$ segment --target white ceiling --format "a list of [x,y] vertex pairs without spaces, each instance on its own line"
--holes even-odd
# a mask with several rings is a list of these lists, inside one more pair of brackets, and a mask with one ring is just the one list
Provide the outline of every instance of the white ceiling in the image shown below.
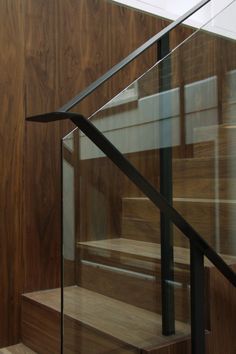
[[[195,14],[188,19],[185,23],[195,27],[200,27],[215,16],[216,16],[205,28],[210,31],[235,39],[236,39],[236,23],[235,19],[236,11],[236,1],[228,0],[213,0],[206,5]],[[200,2],[200,0],[175,0],[177,1],[169,0],[112,0],[115,2],[131,7],[169,19],[174,20],[183,14],[196,4]],[[220,14],[219,14],[226,6],[230,6]]]

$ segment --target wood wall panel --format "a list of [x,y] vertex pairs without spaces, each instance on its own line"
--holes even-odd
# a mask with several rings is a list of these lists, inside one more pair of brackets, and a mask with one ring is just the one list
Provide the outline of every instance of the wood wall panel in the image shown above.
[[[135,12],[128,8],[117,6],[113,6],[111,10],[111,15],[109,18],[109,31],[112,36],[109,48],[109,55],[110,65],[112,66],[122,59],[145,42],[149,38],[155,34],[168,24],[168,22],[160,20],[156,21],[154,17],[150,16],[148,17],[144,14]],[[154,45],[138,58],[136,59],[117,74],[108,82],[112,93],[114,95],[118,93],[133,81],[133,80],[141,75],[155,63],[157,56],[157,47]],[[124,18],[130,19],[124,22]]]
[[[109,62],[107,57],[108,37],[108,30],[107,26],[108,16],[108,5],[107,1],[88,0],[87,1],[65,0],[58,0],[58,52],[59,74],[59,98],[60,104],[63,104],[76,95],[109,69]],[[107,91],[103,89],[93,95],[93,99],[89,99],[86,104],[82,103],[75,110],[86,115],[93,112],[107,100]]]
[[19,312],[20,296],[22,284],[22,260],[21,256],[22,242],[22,224],[23,198],[22,200],[23,176],[22,172],[23,152],[24,114],[24,38],[23,27],[24,9],[23,7],[24,1],[18,0],[0,1],[0,20],[1,24],[0,39],[0,45],[1,49],[0,60],[1,73],[0,88],[1,113],[0,114],[0,347],[17,342],[19,335]]
[[[235,326],[236,321],[235,317],[236,311],[236,289],[220,274],[218,270],[213,267],[208,269],[208,283],[210,295],[208,303],[209,308],[210,312],[210,331],[209,335],[208,340],[209,347],[207,353],[210,354],[223,354],[221,353],[234,354],[236,351]],[[236,272],[236,265],[231,265],[232,269]]]
[[[59,241],[60,237],[60,133],[59,124],[38,124],[26,123],[25,154],[25,220],[24,253],[25,264],[24,275],[24,291],[28,291],[57,286],[59,285],[60,263]],[[56,1],[34,0],[28,0],[26,4],[25,39],[26,83],[26,115],[29,116],[38,113],[55,110],[57,106],[57,79],[56,24]]]
[[[64,103],[92,82],[152,36],[168,24],[168,21],[158,19],[154,17],[139,13],[124,7],[115,5],[110,2],[93,0],[81,1],[69,0],[65,1],[59,0],[59,13],[58,17],[59,21],[58,31],[59,43],[59,92],[60,104]],[[133,63],[123,70],[112,79],[78,105],[75,110],[86,115],[93,113],[112,97],[123,89],[137,77],[147,70],[156,61],[156,46],[154,46]],[[73,16],[76,12],[77,16]]]

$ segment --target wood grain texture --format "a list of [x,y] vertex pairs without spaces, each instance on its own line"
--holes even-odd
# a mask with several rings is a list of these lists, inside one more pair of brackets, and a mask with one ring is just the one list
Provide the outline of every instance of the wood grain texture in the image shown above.
[[[58,286],[60,277],[60,248],[59,244],[60,236],[60,129],[59,124],[42,125],[27,123],[26,128],[25,151],[25,224],[24,253],[25,264],[24,277],[24,285],[25,291]],[[25,40],[26,80],[26,112],[27,116],[56,109],[57,103],[57,79],[58,81],[56,46],[56,1],[47,2],[42,0],[38,1],[30,0],[26,3]]]
[[[134,12],[129,8],[118,6],[111,8],[111,15],[109,18],[109,31],[111,32],[114,27],[117,30],[112,32],[112,41],[110,41],[109,51],[109,55],[111,66],[115,65],[120,60],[121,60],[131,52],[141,45],[149,38],[158,32],[168,24],[168,21],[164,20],[156,21],[155,17],[149,15],[148,19],[144,13]],[[109,86],[113,95],[119,92],[126,87],[135,79],[141,75],[155,63],[157,59],[157,49],[156,45],[154,45],[135,60],[109,81]],[[128,23],[124,22],[124,17],[130,18]],[[126,33],[130,33],[129,37]],[[125,41],[126,45],[123,45]]]
[[[59,84],[59,100],[61,105],[65,103],[81,91],[109,69],[109,59],[107,55],[108,51],[107,47],[109,42],[107,26],[108,16],[108,6],[113,7],[105,1],[90,0],[84,1],[67,0],[65,1],[61,0],[57,2],[58,8],[58,34],[59,38],[58,47]],[[93,113],[101,105],[107,100],[107,90],[104,86],[103,89],[98,91],[90,98],[86,102],[79,105],[76,110],[85,115]]]
[[[203,157],[180,159],[173,160],[173,189],[174,197],[181,198],[208,198],[212,199],[216,198],[223,199],[236,199],[236,194],[231,186],[235,177],[235,160],[234,156],[220,157],[217,159],[207,156]],[[220,166],[216,172],[216,167],[217,163]],[[216,183],[217,185],[217,195],[216,192]]]
[[0,1],[0,19],[1,23],[0,40],[1,51],[0,60],[1,73],[0,92],[1,109],[0,120],[0,230],[0,334],[0,347],[5,346],[19,342],[20,295],[22,290],[22,248],[23,232],[22,228],[23,222],[23,197],[22,193],[23,187],[23,153],[24,131],[24,1]]
[[[236,201],[229,199],[186,198],[174,198],[173,205],[176,209],[202,236],[215,249],[217,241],[216,234],[219,238],[220,252],[224,254],[234,255],[235,243],[235,239],[234,235],[236,231],[235,219],[236,213]],[[144,241],[160,243],[160,218],[159,211],[151,201],[146,198],[123,198],[122,226],[122,237]],[[189,247],[189,242],[177,228],[174,228],[174,246]],[[226,183],[225,188],[228,188]]]
[[111,353],[118,354],[138,354],[139,350],[127,344],[122,343],[114,338],[110,338],[112,337],[102,334],[95,329],[90,328],[70,318],[66,317],[64,319],[65,330],[64,345],[64,353],[69,354],[98,354],[96,353],[107,354]]
[[[115,257],[115,254],[128,254],[131,258],[135,258],[143,260],[148,259],[146,260],[153,261],[159,263],[161,258],[161,251],[160,244],[127,239],[121,238],[115,239],[106,239],[98,241],[94,241],[82,242],[78,243],[78,246],[85,250],[87,249],[92,251],[96,249],[98,253],[100,249],[101,250],[110,252],[114,252],[114,254],[111,258]],[[174,263],[177,265],[175,266],[183,269],[190,264],[190,253],[189,249],[180,247],[174,247]],[[224,259],[226,263],[230,265],[234,264],[236,257],[232,256],[225,255],[221,255]],[[210,267],[211,263],[210,260],[205,259],[205,265]]]
[[[51,308],[48,308],[40,304],[36,308],[34,302],[28,301],[23,296],[22,301],[22,309],[21,332],[22,342],[27,346],[39,354],[46,354],[44,353],[53,354],[60,353],[60,313]],[[59,295],[58,304],[58,311],[60,307],[60,297]]]
[[[127,260],[128,265],[123,264],[114,266],[95,263],[81,261],[80,265],[80,276],[77,280],[78,285],[87,289],[101,294],[147,310],[161,314],[162,313],[161,304],[161,292],[160,269],[153,271],[154,275],[148,275],[141,270],[135,269],[135,273],[130,270],[132,262],[133,261]],[[189,321],[189,312],[190,298],[188,285],[187,281],[188,275],[183,272],[178,272],[175,279],[178,283],[177,287],[173,286],[175,298],[175,319],[188,323]]]
[[[127,344],[132,348],[143,349],[146,347],[161,345],[169,342],[170,337],[161,336],[161,319],[160,315],[136,307],[76,286],[66,288],[64,293],[65,299],[64,306],[66,318],[75,321],[79,324],[84,326],[89,329],[94,330],[104,336],[114,340],[118,349]],[[46,308],[50,309],[54,312],[60,310],[60,293],[59,289],[44,291],[23,295],[23,302],[30,303],[34,306],[35,315],[37,316],[37,308]],[[186,335],[189,330],[188,326],[177,321],[176,325],[177,329],[176,335],[170,338],[174,340]],[[23,322],[24,320],[24,311],[23,313]]]
[[[81,242],[77,245],[80,247],[89,249],[106,250],[112,252],[117,252],[121,254],[124,253],[129,254],[131,257],[139,259],[146,259],[156,262],[160,261],[161,257],[161,253],[160,244],[155,244],[155,243],[133,240],[122,238],[118,238],[116,239],[107,239],[96,241]],[[189,250],[177,247],[175,249],[175,261],[179,266],[184,265],[189,265]]]
[[174,342],[164,346],[160,348],[154,349],[153,347],[152,349],[143,351],[142,354],[191,354],[191,341],[187,336],[185,339],[181,340],[174,341]]
[[[119,7],[104,1],[90,0],[83,1],[67,0],[60,1],[28,0],[26,4],[25,19],[26,95],[26,106],[28,115],[54,110],[79,92],[132,50],[140,43],[144,42],[155,33],[158,20],[153,18],[149,22],[149,16],[137,13],[130,9],[123,12]],[[73,127],[67,123],[55,123],[48,125],[36,125],[27,123],[26,128],[25,151],[25,167],[24,171],[26,188],[25,205],[25,234],[24,247],[25,269],[25,290],[28,291],[58,286],[60,277],[60,179],[60,138]],[[79,107],[81,113],[90,114],[107,100],[112,93],[108,85]],[[121,50],[113,51],[111,56],[110,46],[114,44],[121,33],[118,31],[121,24],[130,34],[131,41],[121,45]],[[145,66],[149,67],[154,61],[145,60]],[[129,80],[133,80],[135,74],[132,68]],[[144,70],[144,63],[142,67],[136,66],[136,70]],[[145,31],[139,30],[145,23]],[[119,13],[119,23],[115,22]],[[116,90],[120,90],[120,86],[116,86]],[[119,81],[122,86],[122,76]],[[114,22],[110,22],[112,17]]]
[[[209,346],[208,354],[223,354],[221,353],[234,354],[236,351],[236,341],[235,337],[236,315],[236,290],[218,271],[218,270],[213,267],[208,269],[209,289],[210,298],[208,303],[210,315],[210,331],[208,340]],[[235,264],[231,267],[236,271],[236,267]]]
[[16,345],[0,349],[0,354],[37,354],[29,348],[24,345],[21,343]]

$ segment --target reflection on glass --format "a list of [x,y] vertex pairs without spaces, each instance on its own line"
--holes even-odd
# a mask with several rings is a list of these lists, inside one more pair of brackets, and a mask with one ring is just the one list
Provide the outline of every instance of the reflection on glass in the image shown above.
[[[162,305],[161,287],[162,281],[173,291],[173,313],[176,331],[174,338],[181,338],[189,333],[190,312],[189,307],[189,245],[185,236],[174,227],[170,236],[173,259],[172,275],[161,280],[161,216],[157,209],[141,191],[77,128],[63,140],[63,180],[64,226],[63,230],[64,256],[64,351],[70,353],[138,353],[144,349],[166,345],[169,338],[162,335],[161,321]],[[207,32],[202,29],[93,115],[91,121],[124,155],[155,188],[163,192],[159,179],[169,179],[173,189],[173,205],[207,242],[230,263],[236,254],[236,194],[235,181],[236,167],[235,163],[236,105],[235,83],[236,75],[236,48],[235,41]],[[168,173],[163,167],[162,156],[166,151],[171,152]]]
[[[111,353],[115,351],[122,353],[139,353],[141,348],[145,348],[164,345],[169,341],[168,337],[162,335],[161,269],[160,224],[160,212],[117,167],[86,137],[78,129],[63,140],[63,181],[64,189],[63,204],[64,228],[63,232],[64,254],[64,351],[75,350],[79,353]],[[188,334],[190,317],[189,308],[189,253],[187,249],[184,262],[181,247],[188,247],[180,232],[175,242],[173,272],[175,277],[164,281],[173,292],[174,298],[174,316],[176,332],[172,339],[182,338]],[[70,155],[68,151],[69,141],[74,148]],[[67,224],[74,225],[73,230]],[[66,187],[69,182],[72,186]]]
[[[172,148],[172,168],[173,204],[178,210],[211,245],[222,255],[236,255],[236,241],[234,236],[236,229],[235,222],[236,216],[235,201],[236,189],[234,185],[235,171],[234,167],[236,99],[235,93],[236,67],[236,48],[235,41],[230,38],[226,38],[206,31],[219,19],[224,18],[234,7],[236,3],[232,3],[229,7],[177,48],[164,60],[153,67],[141,77],[91,117],[93,123],[129,160],[156,188],[160,188],[159,184],[161,171],[159,153],[166,148]],[[81,142],[85,156],[95,158],[94,152],[87,149],[86,145]],[[227,261],[231,259],[226,257]]]

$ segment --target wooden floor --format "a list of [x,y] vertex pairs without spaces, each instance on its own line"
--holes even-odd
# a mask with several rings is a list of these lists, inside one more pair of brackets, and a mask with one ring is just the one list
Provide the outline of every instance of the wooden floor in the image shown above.
[[[97,241],[79,242],[78,247],[82,247],[89,250],[90,249],[94,251],[99,249],[106,250],[110,252],[126,254],[136,258],[152,260],[153,261],[160,261],[161,257],[161,249],[159,244],[148,242],[134,240],[123,238],[116,238],[114,239],[106,239]],[[174,247],[174,260],[177,265],[190,265],[190,253],[189,249],[180,247]],[[221,255],[228,264],[235,264],[235,257]],[[205,265],[210,265],[210,263],[206,258]]]
[[[113,338],[117,339],[124,343],[131,345],[137,348],[142,349],[158,345],[163,345],[173,340],[173,341],[189,334],[189,326],[181,322],[176,321],[176,327],[177,331],[175,336],[167,337],[161,335],[161,316],[153,312],[136,307],[100,294],[76,286],[64,288],[64,312],[68,317],[73,319],[84,325],[88,328],[94,329]],[[60,289],[55,289],[51,290],[41,291],[24,295],[25,300],[37,303],[42,306],[60,311]]]
[[20,343],[21,344],[19,344],[5,348],[0,349],[0,354],[35,354],[37,353],[33,351],[24,345]]

